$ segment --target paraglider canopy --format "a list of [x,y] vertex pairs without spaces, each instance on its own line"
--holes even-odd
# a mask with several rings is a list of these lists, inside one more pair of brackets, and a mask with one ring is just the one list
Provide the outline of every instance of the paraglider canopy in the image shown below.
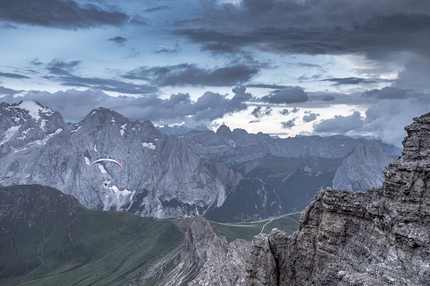
[[92,162],[89,167],[90,168],[96,163],[104,161],[108,161],[116,163],[121,169],[122,167],[122,165],[117,161],[113,159],[107,158],[100,158],[102,159],[98,159]]

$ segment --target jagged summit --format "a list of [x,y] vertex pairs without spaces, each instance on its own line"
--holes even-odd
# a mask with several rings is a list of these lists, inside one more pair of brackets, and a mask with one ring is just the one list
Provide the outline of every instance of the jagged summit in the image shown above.
[[[215,165],[200,158],[178,138],[162,134],[150,121],[132,121],[117,112],[102,107],[93,110],[81,121],[75,124],[66,124],[59,113],[46,109],[34,102],[23,102],[15,105],[1,104],[0,121],[11,123],[0,126],[0,159],[0,185],[7,186],[17,184],[41,184],[54,187],[74,196],[86,207],[107,210],[125,210],[145,216],[153,216],[161,218],[189,215],[204,214],[209,207],[222,204],[229,190],[240,181],[241,176],[221,165]],[[123,169],[115,168],[110,164],[98,164],[93,168],[89,168],[91,162],[101,158],[112,158],[122,163]]]
[[384,170],[385,180],[382,187],[358,193],[328,189],[319,191],[314,200],[301,215],[299,230],[290,237],[275,228],[268,236],[262,235],[255,237],[253,250],[248,269],[248,285],[429,285],[430,277],[430,187],[430,112],[414,119],[413,123],[405,128],[409,135],[403,140],[404,149],[401,156]]

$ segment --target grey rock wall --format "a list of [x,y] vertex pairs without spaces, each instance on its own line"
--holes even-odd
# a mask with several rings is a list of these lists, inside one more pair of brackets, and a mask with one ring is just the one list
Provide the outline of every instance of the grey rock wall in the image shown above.
[[247,285],[430,285],[430,156],[430,113],[414,119],[412,124],[406,127],[408,135],[403,142],[404,149],[401,157],[392,163],[384,170],[385,180],[381,188],[371,189],[366,192],[349,192],[330,189],[320,190],[314,200],[302,213],[299,230],[290,237],[275,228],[269,235],[260,235],[254,239],[251,258],[247,268]]

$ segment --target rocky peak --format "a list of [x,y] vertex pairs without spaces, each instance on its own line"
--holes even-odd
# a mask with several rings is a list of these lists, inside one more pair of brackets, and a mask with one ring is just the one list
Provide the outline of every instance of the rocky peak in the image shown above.
[[268,235],[260,235],[254,239],[251,258],[247,268],[249,285],[428,285],[430,278],[430,204],[430,171],[428,167],[430,163],[430,112],[418,118],[414,118],[414,122],[406,128],[408,135],[403,142],[404,150],[401,157],[389,165],[384,171],[385,181],[382,187],[364,192],[351,192],[328,189],[319,191],[314,200],[301,214],[299,230],[290,236],[278,230],[274,230]]
[[384,179],[382,170],[390,163],[395,160],[388,156],[379,148],[377,146],[371,145],[359,144],[354,150],[351,155],[344,159],[342,163],[336,171],[333,181],[333,188],[338,189],[357,191],[365,191],[369,188],[376,188],[382,186]]
[[231,133],[231,129],[227,126],[223,124],[220,126],[219,127],[216,132],[217,135],[220,136],[229,138],[230,137],[232,132]]
[[0,148],[3,155],[19,150],[30,148],[36,145],[42,145],[46,143],[49,138],[65,129],[66,125],[61,114],[47,107],[42,106],[41,104],[35,101],[22,101],[16,104],[1,103],[0,108]]
[[127,122],[129,120],[122,115],[116,112],[106,108],[100,107],[95,109],[94,109],[82,120],[82,124],[85,125],[85,124],[99,126],[106,124],[112,124],[114,123],[123,124]]

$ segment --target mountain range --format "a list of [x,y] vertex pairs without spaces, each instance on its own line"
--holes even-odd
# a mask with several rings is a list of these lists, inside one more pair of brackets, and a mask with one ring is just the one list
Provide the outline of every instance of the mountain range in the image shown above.
[[[135,215],[127,212],[90,210],[81,205],[76,198],[51,187],[38,185],[16,185],[0,188],[0,283],[6,285],[159,285],[391,285],[427,285],[430,280],[429,254],[430,228],[429,156],[430,152],[430,113],[415,119],[406,129],[408,135],[403,142],[404,147],[401,156],[384,168],[382,186],[362,192],[354,192],[329,188],[320,189],[312,201],[301,213],[298,221],[298,214],[273,218],[253,223],[211,223],[201,216],[163,220]],[[373,157],[373,149],[360,148],[354,150],[356,163],[362,155]],[[343,160],[347,171],[355,160]],[[261,180],[248,178],[252,184]],[[292,227],[287,221],[299,224]]]
[[[120,114],[104,108],[93,109],[84,119],[77,123],[66,123],[61,114],[34,101],[24,101],[17,104],[0,103],[0,185],[5,186],[20,184],[39,184],[53,187],[73,196],[86,207],[94,209],[127,211],[144,216],[167,218],[208,214],[211,219],[221,221],[248,221],[302,210],[312,199],[320,187],[356,188],[360,191],[381,185],[382,169],[399,154],[398,148],[376,140],[354,139],[342,136],[326,137],[311,136],[280,139],[262,133],[250,134],[240,129],[231,130],[225,125],[220,126],[217,131],[194,131],[179,135],[166,135],[161,132],[149,121],[131,121]],[[99,158],[111,158],[120,161],[123,169],[110,162],[99,162],[90,168],[90,163]],[[368,162],[367,168],[356,171],[350,171],[356,161]]]

